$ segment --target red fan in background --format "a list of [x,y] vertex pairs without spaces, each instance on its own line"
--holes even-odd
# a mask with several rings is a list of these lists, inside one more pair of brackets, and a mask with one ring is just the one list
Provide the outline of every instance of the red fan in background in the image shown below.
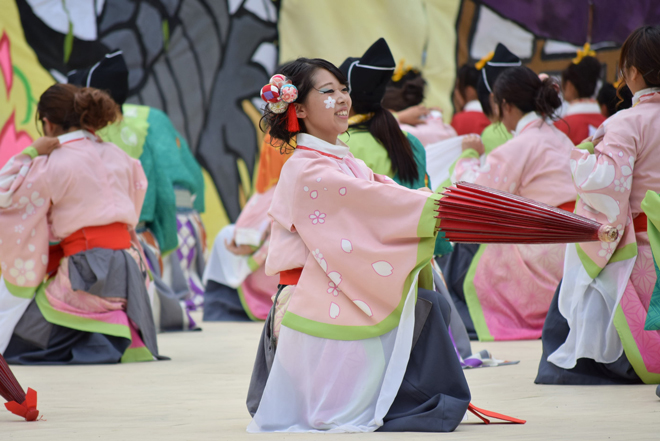
[[618,237],[617,229],[555,207],[505,192],[474,184],[460,182],[442,192],[444,197],[439,200],[438,216],[441,220],[440,227],[449,241],[467,243],[503,243],[526,244],[568,243],[593,241],[614,242]]
[[35,421],[39,415],[39,411],[36,409],[37,401],[37,392],[28,387],[27,395],[23,390],[10,369],[2,355],[0,355],[0,395],[8,401],[5,406],[9,411],[19,416],[23,417],[28,421]]

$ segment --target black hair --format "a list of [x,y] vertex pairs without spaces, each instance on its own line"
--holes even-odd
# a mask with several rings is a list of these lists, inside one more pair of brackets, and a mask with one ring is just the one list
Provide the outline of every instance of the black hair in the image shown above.
[[398,81],[391,80],[387,86],[382,102],[382,106],[393,111],[397,112],[422,103],[424,98],[426,82],[419,71],[413,69],[408,72]]
[[471,87],[477,89],[480,76],[480,71],[475,68],[473,64],[465,64],[459,68],[457,72],[457,83],[456,87],[460,95],[466,100],[465,90],[466,92],[467,87]]
[[617,89],[611,83],[605,83],[598,92],[597,99],[600,106],[605,105],[607,109],[607,117],[614,115],[617,111],[632,107],[632,99],[633,95],[628,87],[624,85],[619,93],[623,99],[619,99],[617,96]]
[[515,106],[525,114],[533,111],[553,120],[559,119],[555,112],[562,105],[556,81],[550,77],[541,80],[537,74],[527,67],[520,66],[509,68],[500,74],[493,87],[494,98],[500,110],[500,120],[502,116],[502,105],[504,101]]
[[399,126],[398,122],[390,111],[381,106],[374,112],[374,116],[370,119],[352,127],[358,130],[367,130],[384,147],[387,152],[391,162],[393,172],[397,173],[400,180],[411,183],[418,177],[419,170],[412,151],[412,147],[410,142]]
[[[660,45],[660,26],[642,26],[633,31],[621,47],[620,58],[618,65],[619,70],[622,74],[626,69],[634,66],[643,77],[647,87],[660,87],[660,51],[657,50]],[[619,86],[617,95],[622,99],[620,92],[625,84],[625,75]]]
[[[335,76],[339,82],[344,85],[348,85],[348,81],[342,72],[333,64],[323,59],[317,58],[312,59],[306,58],[299,58],[294,61],[286,63],[279,68],[276,73],[286,76],[298,90],[298,95],[296,103],[304,103],[309,92],[314,88],[313,79],[314,73],[319,69],[325,69]],[[260,127],[262,131],[269,130],[272,139],[283,141],[282,148],[291,147],[291,139],[299,132],[291,132],[288,130],[287,119],[288,112],[278,113],[272,112],[267,105],[260,123]],[[300,132],[305,133],[306,129],[303,119],[298,118],[298,123],[300,127]]]
[[586,56],[577,64],[571,63],[562,73],[562,84],[569,80],[576,89],[579,98],[591,98],[594,94],[601,75],[601,63],[595,58],[590,56]]
[[477,93],[478,99],[481,105],[483,113],[488,117],[491,118],[493,117],[493,111],[491,107],[490,98],[491,93],[486,86],[486,85],[482,77],[478,82]]

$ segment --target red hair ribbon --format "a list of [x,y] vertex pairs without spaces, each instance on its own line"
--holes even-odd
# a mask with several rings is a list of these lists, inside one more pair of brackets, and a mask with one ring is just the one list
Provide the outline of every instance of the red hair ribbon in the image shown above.
[[287,128],[288,132],[293,133],[298,133],[300,130],[298,119],[296,114],[295,105],[289,103],[287,110]]
[[24,417],[26,421],[34,421],[39,417],[39,412],[36,408],[37,404],[37,392],[30,388],[28,388],[25,400],[20,404],[15,401],[5,403],[5,407],[12,413],[18,416]]

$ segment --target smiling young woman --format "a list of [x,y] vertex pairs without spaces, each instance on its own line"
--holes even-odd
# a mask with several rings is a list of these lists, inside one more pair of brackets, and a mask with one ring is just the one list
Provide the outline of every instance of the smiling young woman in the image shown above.
[[248,408],[254,417],[247,431],[335,431],[339,432],[398,431],[450,431],[456,428],[466,411],[471,396],[447,329],[450,305],[421,280],[420,273],[431,261],[436,235],[435,207],[439,194],[402,187],[386,176],[378,175],[353,156],[338,136],[347,130],[351,101],[345,76],[326,60],[301,58],[283,66],[269,84],[290,84],[298,89],[298,98],[285,106],[272,93],[264,117],[272,137],[290,145],[296,136],[296,149],[282,169],[269,212],[272,223],[269,253],[266,262],[266,273],[280,276],[280,288],[264,328],[248,396]]

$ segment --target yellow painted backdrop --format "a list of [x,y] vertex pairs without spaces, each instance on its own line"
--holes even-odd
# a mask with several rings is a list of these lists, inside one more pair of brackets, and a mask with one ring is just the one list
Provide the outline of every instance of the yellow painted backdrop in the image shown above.
[[[460,7],[460,0],[339,0],[329,1],[307,0],[284,0],[282,4],[278,23],[280,47],[279,61],[286,62],[301,56],[325,58],[338,66],[348,57],[360,57],[371,44],[381,37],[386,39],[397,62],[404,57],[408,64],[422,69],[423,74],[428,84],[425,103],[431,106],[440,106],[444,111],[445,119],[449,120],[452,112],[451,97],[455,75],[456,20]],[[425,65],[421,64],[426,49]]]

